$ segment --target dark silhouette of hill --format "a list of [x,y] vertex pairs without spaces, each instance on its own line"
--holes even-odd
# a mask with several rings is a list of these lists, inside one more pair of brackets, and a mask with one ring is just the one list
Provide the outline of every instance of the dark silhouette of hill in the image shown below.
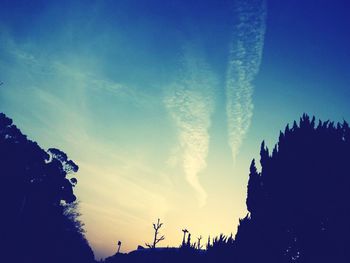
[[73,189],[77,182],[75,178],[68,179],[69,175],[78,171],[78,167],[73,161],[69,160],[65,153],[57,149],[50,149],[46,151],[40,148],[36,142],[31,141],[13,124],[11,119],[0,113],[0,174],[1,186],[0,195],[1,205],[0,228],[0,262],[46,263],[67,262],[94,262],[93,253],[84,236],[82,224],[78,219],[77,204]]
[[221,234],[221,235],[212,239],[208,238],[208,240],[205,249],[199,248],[197,242],[191,243],[190,237],[178,247],[148,248],[139,247],[138,249],[127,254],[125,253],[117,253],[110,257],[106,258],[103,262],[108,263],[148,263],[152,262],[157,263],[165,262],[169,263],[184,262],[220,262],[228,259],[232,259],[235,252],[234,247],[234,240],[232,236],[226,236]]
[[198,251],[194,249],[170,248],[149,248],[147,249],[141,249],[133,251],[127,254],[118,253],[111,257],[108,258],[103,262],[108,263],[116,263],[123,262],[132,263],[137,262],[141,263],[152,262],[158,263],[159,262],[175,263],[180,262],[202,262],[205,258],[204,252]]

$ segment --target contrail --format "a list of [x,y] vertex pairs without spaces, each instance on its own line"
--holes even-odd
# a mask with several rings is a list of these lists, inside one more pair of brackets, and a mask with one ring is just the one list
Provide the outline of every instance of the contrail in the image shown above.
[[240,147],[250,125],[253,113],[253,107],[252,96],[254,87],[252,83],[259,70],[262,54],[264,42],[266,13],[266,4],[264,0],[237,0],[235,10],[238,21],[235,25],[233,33],[233,41],[231,44],[226,80],[226,95],[227,101],[226,108],[228,123],[228,138],[232,153],[233,161],[235,162]]
[[198,175],[206,166],[206,159],[208,154],[209,136],[208,130],[211,124],[211,115],[214,108],[213,89],[216,84],[216,79],[213,73],[209,70],[207,65],[200,56],[194,54],[193,49],[189,50],[185,50],[184,60],[182,64],[182,71],[177,81],[169,87],[168,94],[165,100],[165,104],[172,118],[175,122],[179,130],[179,141],[183,153],[182,158],[183,167],[187,182],[191,185],[196,192],[200,206],[205,206],[207,194],[199,181]]

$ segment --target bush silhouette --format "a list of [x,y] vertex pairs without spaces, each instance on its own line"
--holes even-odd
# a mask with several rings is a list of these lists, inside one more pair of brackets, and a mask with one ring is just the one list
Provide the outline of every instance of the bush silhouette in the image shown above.
[[78,218],[76,198],[73,192],[73,188],[77,182],[76,178],[67,179],[68,175],[77,171],[78,167],[73,161],[69,160],[65,153],[57,149],[51,149],[45,151],[39,147],[37,143],[31,141],[13,124],[11,119],[0,113],[0,174],[1,186],[0,197],[2,201],[2,214],[0,218],[0,238],[1,258],[6,262],[93,262],[93,254],[83,234],[82,226]]
[[250,213],[246,218],[242,219],[236,236],[236,255],[238,262],[350,262],[350,255],[348,247],[350,243],[350,175],[348,166],[350,159],[350,129],[346,122],[335,124],[331,122],[320,122],[315,126],[315,118],[310,119],[308,115],[303,115],[298,126],[295,121],[292,128],[286,127],[285,131],[280,133],[279,140],[271,154],[263,142],[261,146],[261,173],[256,170],[254,160],[252,161],[248,186],[247,207]]

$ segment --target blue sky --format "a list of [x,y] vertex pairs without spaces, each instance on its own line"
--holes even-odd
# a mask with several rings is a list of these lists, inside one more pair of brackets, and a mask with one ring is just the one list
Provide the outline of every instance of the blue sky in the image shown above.
[[348,15],[350,4],[346,1],[290,0],[286,1],[237,0],[207,1],[153,0],[107,1],[2,1],[0,11],[0,80],[5,83],[0,87],[0,110],[12,118],[22,131],[45,148],[54,147],[60,148],[79,164],[77,193],[89,241],[98,257],[111,255],[116,249],[116,241],[123,240],[123,250],[129,251],[152,238],[152,222],[159,217],[164,221],[165,245],[177,245],[181,242],[182,228],[187,227],[194,235],[203,236],[235,232],[239,217],[245,216],[245,196],[250,160],[258,156],[261,141],[265,139],[270,147],[274,145],[281,129],[305,112],[323,119],[341,120],[350,118],[349,100],[350,96],[350,19]]

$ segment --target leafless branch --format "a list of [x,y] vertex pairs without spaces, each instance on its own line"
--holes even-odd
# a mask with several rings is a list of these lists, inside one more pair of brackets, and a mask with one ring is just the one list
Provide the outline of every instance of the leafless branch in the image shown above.
[[158,239],[159,229],[162,227],[163,223],[160,223],[160,218],[159,220],[158,218],[157,223],[153,223],[153,227],[155,231],[153,243],[152,245],[148,243],[144,244],[148,247],[151,248],[155,248],[156,246],[156,244],[165,239],[165,236],[163,235],[159,238]]

